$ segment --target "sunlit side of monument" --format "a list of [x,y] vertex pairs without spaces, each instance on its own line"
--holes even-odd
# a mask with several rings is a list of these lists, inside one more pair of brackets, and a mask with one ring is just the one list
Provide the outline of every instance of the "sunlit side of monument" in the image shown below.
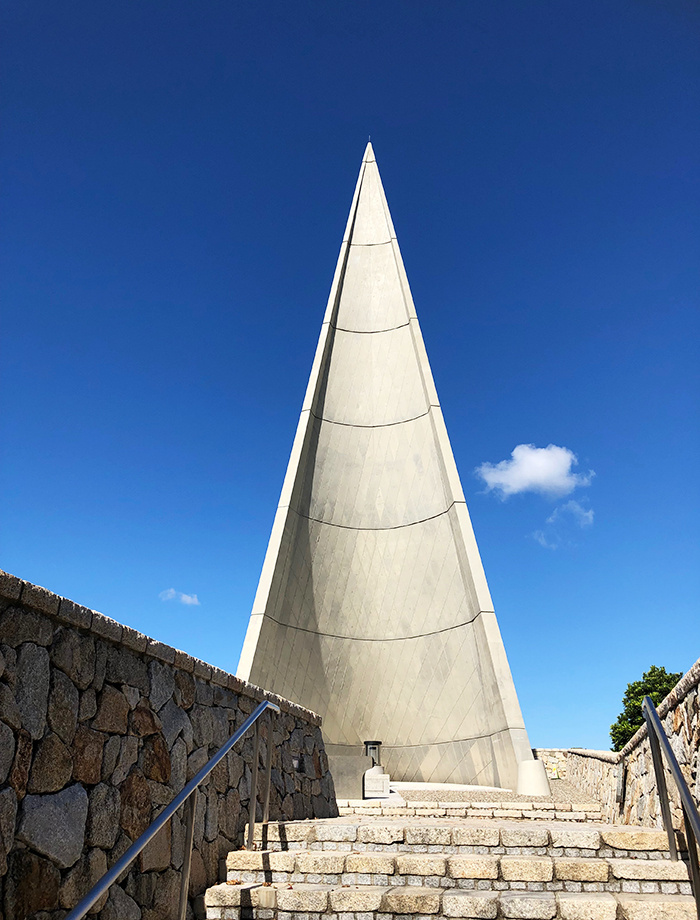
[[393,780],[476,784],[516,789],[519,763],[532,762],[531,750],[469,516],[372,147],[367,144],[303,406],[238,669],[237,675],[320,713],[331,765],[353,756],[362,757],[366,739],[381,740],[382,764]]

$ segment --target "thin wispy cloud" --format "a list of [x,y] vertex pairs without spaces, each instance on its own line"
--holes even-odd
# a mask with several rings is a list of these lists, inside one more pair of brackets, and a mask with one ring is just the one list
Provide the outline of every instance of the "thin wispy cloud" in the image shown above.
[[189,595],[184,593],[180,593],[178,598],[181,603],[187,605],[194,605],[199,606],[200,602],[196,594]]
[[159,593],[159,599],[162,601],[166,601],[175,600],[180,603],[186,605],[199,606],[200,602],[196,594],[188,594],[177,591],[173,588],[169,588]]
[[579,464],[576,455],[570,449],[551,444],[544,448],[538,448],[532,444],[520,444],[513,449],[510,459],[494,464],[485,462],[476,468],[475,473],[485,482],[487,491],[493,491],[503,500],[513,495],[526,492],[536,492],[551,498],[561,497],[570,493],[578,487],[584,487],[590,484],[595,473],[591,469],[587,474],[575,473],[572,468]]
[[569,545],[575,543],[574,536],[575,528],[582,529],[590,528],[594,522],[594,509],[583,507],[578,501],[571,500],[558,506],[546,520],[544,529],[533,531],[532,536],[543,548],[555,550],[564,544]]
[[565,516],[570,516],[579,527],[585,528],[593,525],[594,519],[594,513],[593,509],[584,509],[575,499],[570,501],[556,508],[552,514],[547,520],[547,524],[553,524]]
[[552,540],[550,541],[542,530],[535,530],[532,535],[535,540],[542,546],[549,549],[557,549],[559,545],[559,542]]

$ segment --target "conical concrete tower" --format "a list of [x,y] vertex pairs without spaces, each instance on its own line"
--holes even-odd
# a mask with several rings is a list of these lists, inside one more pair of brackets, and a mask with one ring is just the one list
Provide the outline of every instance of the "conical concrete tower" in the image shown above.
[[382,741],[382,763],[395,780],[470,783],[516,788],[518,762],[532,755],[426,353],[372,147],[367,144],[296,435],[238,669],[239,676],[322,714],[324,739],[335,753],[361,751],[365,739]]

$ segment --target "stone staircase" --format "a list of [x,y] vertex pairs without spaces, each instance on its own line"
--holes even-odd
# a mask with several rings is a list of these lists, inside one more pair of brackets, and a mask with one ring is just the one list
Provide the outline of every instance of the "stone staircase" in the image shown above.
[[[601,824],[598,805],[578,812],[570,810],[523,808],[521,801],[517,809],[480,809],[484,811],[519,811],[521,816],[351,814],[332,819],[279,823],[255,827],[256,849],[230,852],[226,860],[227,882],[208,889],[204,899],[207,920],[425,920],[429,918],[526,918],[551,920],[698,920],[685,862],[671,862],[665,833],[654,829]],[[536,810],[548,812],[547,818],[529,816]]]
[[395,817],[446,817],[491,819],[556,820],[578,822],[600,820],[601,804],[582,801],[568,802],[553,799],[547,800],[530,800],[520,797],[512,799],[484,799],[460,801],[440,801],[416,800],[398,804],[375,800],[339,800],[337,804],[341,816],[355,815]]

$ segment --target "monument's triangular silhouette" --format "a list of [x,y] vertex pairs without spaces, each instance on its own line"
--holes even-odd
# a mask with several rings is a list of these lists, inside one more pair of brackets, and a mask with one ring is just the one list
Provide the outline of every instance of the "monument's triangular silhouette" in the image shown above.
[[532,755],[463,494],[372,147],[367,144],[293,447],[238,669],[238,675],[322,714],[324,736],[331,752],[360,750],[365,739],[382,741],[382,763],[395,780],[472,783],[516,788],[518,762]]

